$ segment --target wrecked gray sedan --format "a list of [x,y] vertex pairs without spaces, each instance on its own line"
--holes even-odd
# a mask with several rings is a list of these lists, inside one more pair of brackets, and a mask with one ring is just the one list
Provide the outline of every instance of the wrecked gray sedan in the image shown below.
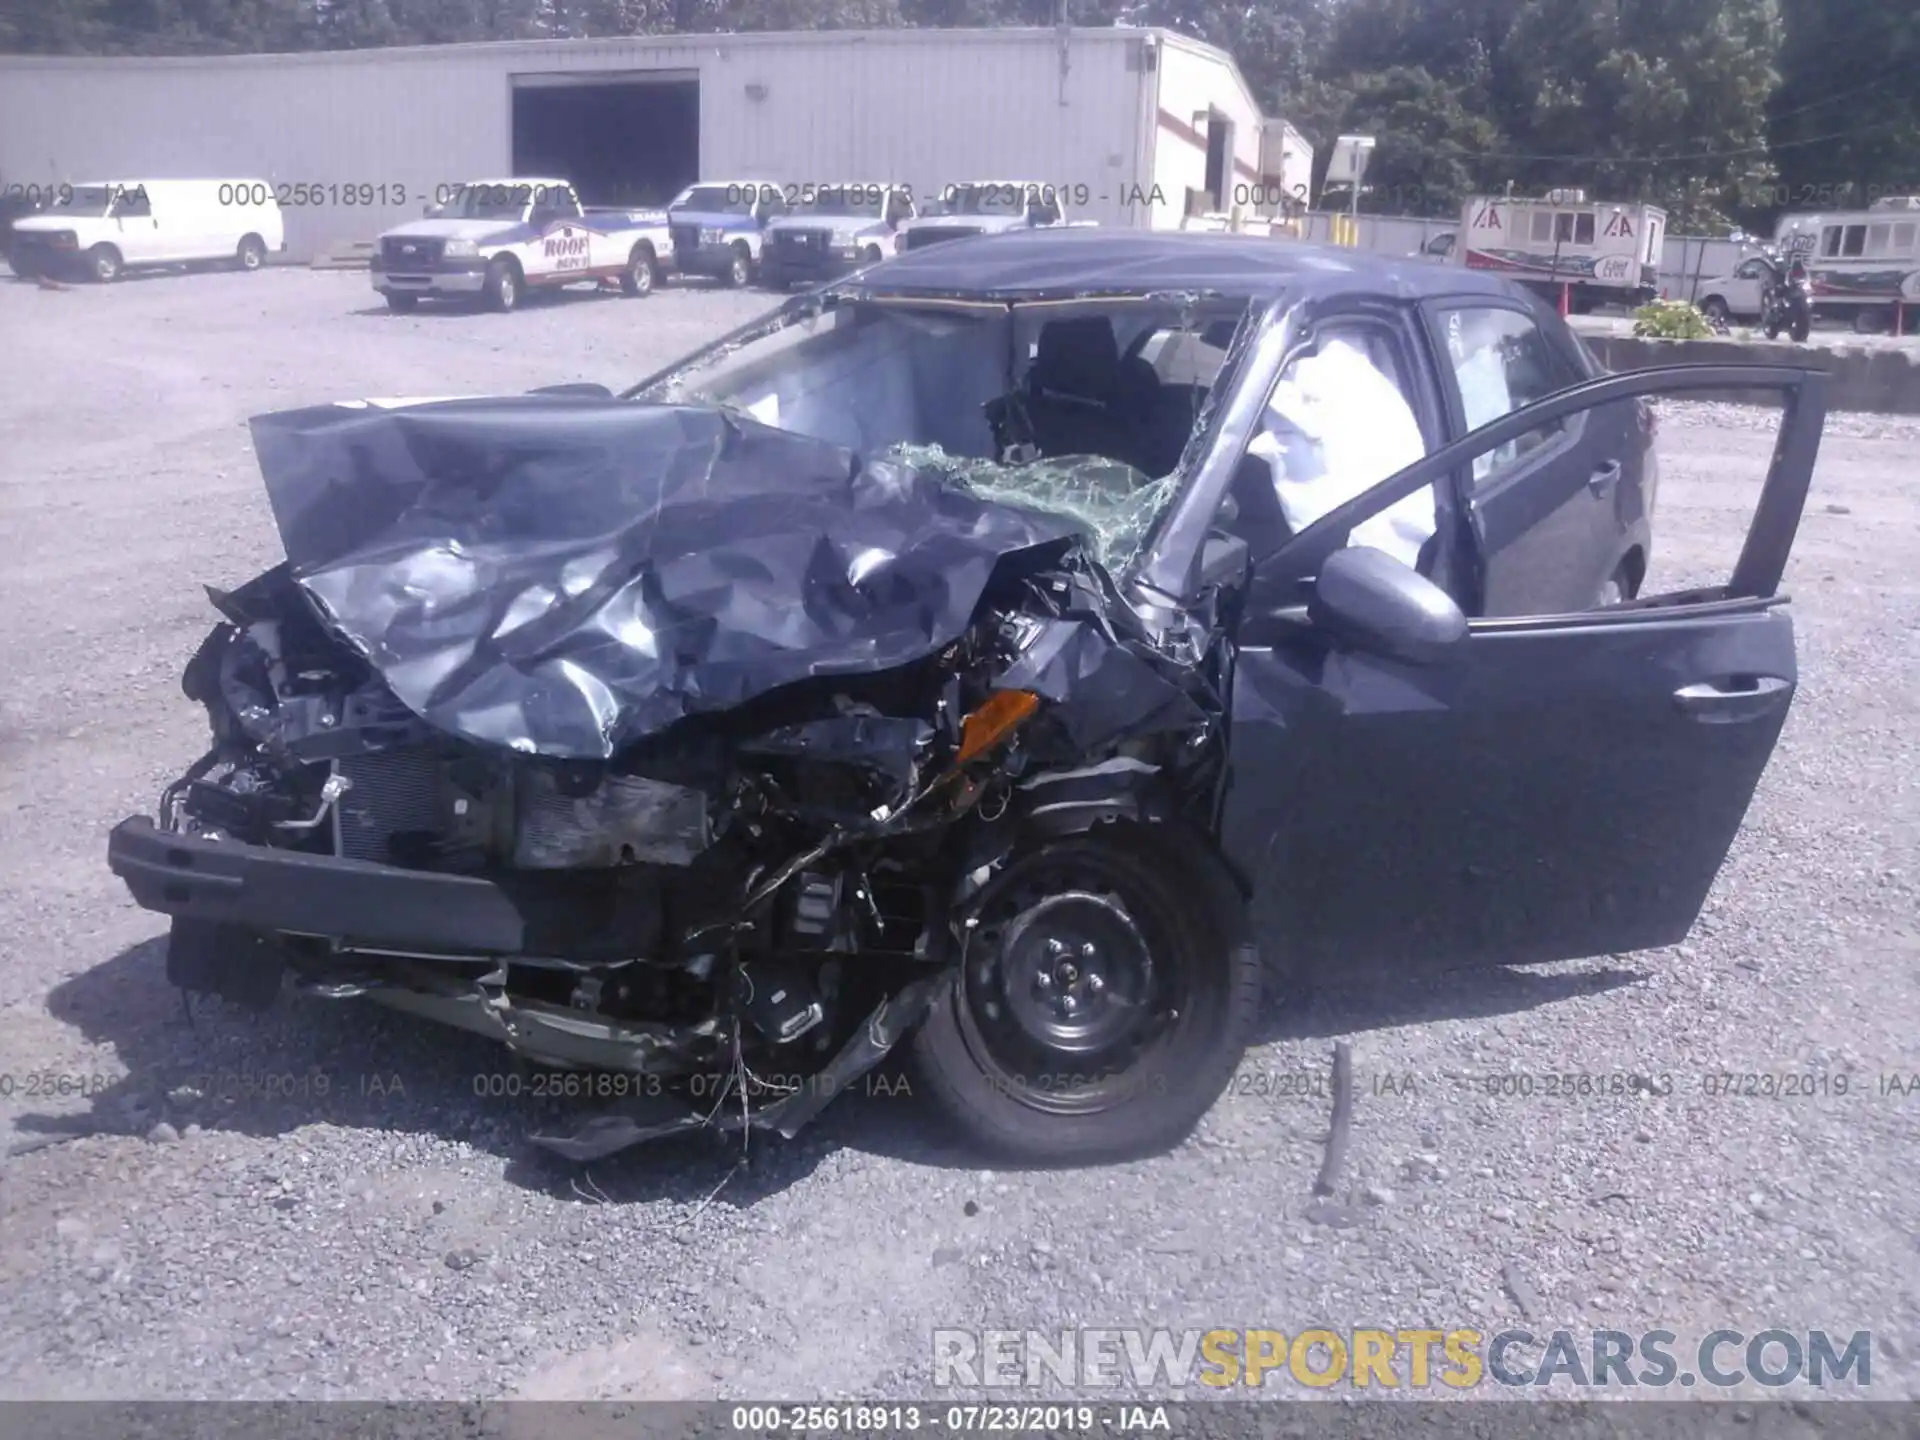
[[[287,563],[212,600],[222,619],[186,668],[185,692],[208,710],[213,743],[146,815],[115,827],[109,860],[141,905],[173,917],[167,973],[181,987],[263,1005],[289,975],[309,992],[370,998],[496,1037],[531,1062],[649,1078],[573,1131],[535,1138],[575,1159],[700,1125],[793,1132],[903,1039],[926,1090],[979,1142],[1055,1163],[1115,1158],[1177,1143],[1225,1088],[1268,986],[1319,973],[1560,959],[1672,943],[1696,917],[1778,736],[1796,680],[1792,627],[1777,592],[1824,424],[1822,376],[1780,367],[1694,367],[1602,377],[1551,313],[1500,279],[1232,236],[1066,231],[1004,235],[916,252],[799,299],[622,396],[583,386],[507,398],[328,405],[257,418],[253,434]],[[1740,562],[1720,586],[1642,597],[1654,484],[1647,396],[1740,388],[1778,392],[1784,428]]]

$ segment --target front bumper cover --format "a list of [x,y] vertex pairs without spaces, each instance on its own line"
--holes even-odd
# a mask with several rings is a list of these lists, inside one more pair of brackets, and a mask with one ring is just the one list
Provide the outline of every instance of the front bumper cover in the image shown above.
[[766,277],[796,280],[827,281],[838,279],[861,267],[860,251],[856,248],[851,255],[841,249],[824,248],[796,251],[763,251],[761,270]]
[[482,256],[439,259],[430,266],[412,266],[397,270],[384,268],[377,255],[370,271],[373,288],[383,293],[472,294],[484,289],[488,260]]
[[427,954],[510,955],[522,953],[526,924],[516,904],[500,887],[482,878],[405,870],[387,865],[162,831],[149,816],[136,815],[113,827],[108,844],[109,867],[125,882],[139,906],[180,919],[219,923],[259,932],[311,936],[341,941],[344,946]]
[[709,278],[722,278],[729,272],[736,254],[735,242],[731,240],[718,244],[708,243],[692,248],[675,248],[673,252],[674,267],[678,273]]

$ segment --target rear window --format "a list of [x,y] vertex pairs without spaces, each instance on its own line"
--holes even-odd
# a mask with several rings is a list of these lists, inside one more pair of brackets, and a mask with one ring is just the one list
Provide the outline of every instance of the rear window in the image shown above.
[[1205,332],[1162,328],[1150,335],[1141,348],[1140,357],[1151,365],[1162,384],[1208,388],[1213,386],[1225,361],[1234,328],[1229,324],[1223,329],[1214,326]]

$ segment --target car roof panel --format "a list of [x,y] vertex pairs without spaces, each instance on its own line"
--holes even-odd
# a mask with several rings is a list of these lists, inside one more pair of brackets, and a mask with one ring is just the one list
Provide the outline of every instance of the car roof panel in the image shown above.
[[1057,298],[1065,295],[1201,291],[1248,299],[1268,299],[1296,290],[1371,292],[1405,300],[1460,294],[1517,295],[1521,288],[1497,276],[1469,269],[1290,239],[1227,233],[1139,231],[1100,227],[1063,227],[1003,232],[911,250],[863,271],[856,288],[877,294],[962,296],[982,299]]

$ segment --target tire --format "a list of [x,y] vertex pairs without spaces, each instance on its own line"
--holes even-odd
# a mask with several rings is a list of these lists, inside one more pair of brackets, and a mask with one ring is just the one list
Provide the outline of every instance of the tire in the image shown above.
[[92,278],[99,283],[111,283],[120,276],[122,265],[122,258],[119,251],[112,245],[100,244],[91,248],[87,253],[88,270]]
[[1186,1138],[1230,1082],[1259,1011],[1262,973],[1258,952],[1230,944],[1224,918],[1210,909],[1214,888],[1137,841],[1073,837],[1019,854],[981,894],[968,952],[911,1041],[910,1062],[941,1110],[979,1147],[1018,1161],[1051,1164],[1102,1164],[1166,1150]]
[[1703,315],[1711,322],[1726,323],[1730,321],[1730,310],[1724,298],[1718,295],[1711,295],[1701,302],[1700,309]]
[[724,283],[731,288],[741,288],[747,286],[753,278],[753,264],[751,256],[744,246],[735,246],[732,252],[732,257],[724,278]]
[[884,257],[880,248],[876,245],[868,245],[863,249],[861,262],[863,266],[879,263]]
[[242,239],[236,252],[236,262],[242,271],[256,271],[264,266],[267,256],[266,244],[259,236],[249,234]]
[[657,261],[650,247],[643,243],[636,245],[630,254],[627,268],[620,277],[620,284],[623,294],[629,297],[643,298],[651,294],[659,279]]
[[1803,317],[1793,321],[1789,331],[1792,340],[1797,343],[1805,343],[1810,335],[1810,321]]
[[9,267],[15,277],[23,281],[37,278],[39,271],[33,260],[28,256],[15,253],[7,257]]
[[1851,329],[1857,334],[1875,334],[1891,329],[1883,313],[1871,307],[1861,307],[1856,309],[1851,319]]
[[1645,564],[1644,554],[1636,547],[1622,559],[1602,586],[1594,608],[1627,603],[1638,597],[1642,581]]
[[483,293],[487,307],[495,312],[506,313],[515,309],[521,299],[521,279],[518,269],[511,260],[503,258],[492,261],[486,270]]
[[1763,328],[1765,336],[1769,341],[1777,338],[1780,332],[1780,326],[1777,320],[1769,319],[1765,324]]
[[415,312],[420,298],[414,294],[388,291],[384,293],[387,307],[392,313],[403,314]]

